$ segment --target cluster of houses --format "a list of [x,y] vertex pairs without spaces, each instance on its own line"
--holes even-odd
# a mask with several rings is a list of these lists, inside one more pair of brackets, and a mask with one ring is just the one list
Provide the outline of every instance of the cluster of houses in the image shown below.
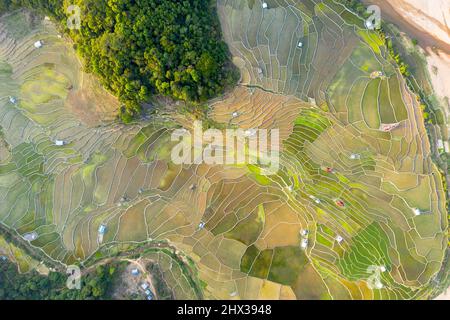
[[[146,282],[145,282],[141,284],[141,288],[144,292],[147,300],[154,300],[154,295],[152,291],[150,289],[150,285]],[[134,270],[136,270],[135,268]]]
[[[154,300],[154,295],[150,288],[150,284],[148,282],[144,282],[140,284],[140,287],[143,291],[147,300]],[[131,274],[136,277],[140,275],[140,272],[138,268],[135,268],[131,270]]]

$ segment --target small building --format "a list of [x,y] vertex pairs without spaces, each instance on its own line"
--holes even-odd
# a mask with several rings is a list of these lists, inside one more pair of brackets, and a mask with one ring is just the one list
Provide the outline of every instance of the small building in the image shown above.
[[316,197],[312,195],[310,195],[309,198],[313,200],[316,204],[320,204],[321,202],[321,200]]
[[381,266],[380,269],[381,272],[386,272],[386,270],[387,270],[385,266]]
[[380,126],[380,130],[384,132],[389,132],[397,128],[398,126],[399,128],[399,123],[392,123],[388,124],[381,124]]
[[374,25],[370,20],[366,20],[365,23],[366,28],[370,30],[374,30]]
[[330,173],[334,173],[335,172],[333,168],[329,167],[326,167],[324,170],[325,172]]
[[44,43],[40,40],[39,40],[34,43],[34,47],[38,49],[42,48],[43,44]]
[[307,248],[309,243],[308,239],[302,239],[301,243],[301,247],[302,249],[306,249]]
[[50,21],[50,17],[49,16],[45,16],[44,19],[46,21]]
[[375,286],[376,286],[376,289],[382,289],[383,288],[383,284],[381,282],[377,282]]
[[298,42],[297,46],[298,48],[302,48],[303,46],[303,42]]
[[58,139],[54,141],[56,147],[57,146],[62,146],[66,145],[66,142],[62,140],[58,140]]
[[345,205],[344,201],[337,199],[335,202],[338,207],[345,207]]
[[10,96],[9,99],[10,103],[15,104],[17,103],[17,99],[14,97]]
[[206,225],[206,223],[204,222],[200,222],[198,227],[200,228],[198,229],[204,229]]
[[0,260],[4,262],[8,260],[8,258],[6,256],[2,255],[1,257],[0,255]]
[[147,296],[146,299],[150,301],[153,300],[153,296],[151,295]]
[[232,113],[232,117],[234,117],[234,118],[238,116],[239,115],[237,111],[236,111]]
[[23,238],[27,241],[31,242],[37,239],[38,238],[38,234],[35,232],[30,232],[32,233],[28,233],[23,236]]
[[437,142],[437,147],[439,151],[440,152],[444,152],[445,150],[444,143],[442,139],[438,139]]
[[102,235],[104,235],[105,234],[107,229],[106,225],[102,224],[101,224],[98,229],[98,233]]
[[417,208],[413,208],[413,211],[416,216],[420,216],[422,214],[421,210]]
[[152,292],[150,291],[152,290],[147,289],[145,292],[146,295],[149,296],[153,296]]
[[353,160],[357,160],[361,159],[361,155],[359,154],[351,154],[350,159]]
[[136,268],[131,270],[131,274],[134,276],[138,276],[140,273],[139,269]]
[[301,230],[300,234],[304,237],[308,236],[309,234],[309,230],[305,229]]
[[338,235],[335,239],[338,243],[342,243],[344,239],[343,238],[342,236]]
[[145,282],[141,284],[141,288],[145,291],[149,289],[149,284]]
[[249,129],[244,132],[245,136],[250,137],[252,137],[256,135],[257,131],[254,129]]
[[288,186],[287,188],[289,192],[293,192],[294,188],[294,186],[292,185]]
[[262,8],[264,9],[268,9],[268,4],[265,2],[262,3]]

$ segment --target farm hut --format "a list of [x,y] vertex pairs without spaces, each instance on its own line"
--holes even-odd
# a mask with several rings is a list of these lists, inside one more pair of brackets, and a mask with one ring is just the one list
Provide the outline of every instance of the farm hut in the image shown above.
[[309,243],[308,239],[302,239],[301,243],[301,247],[302,249],[306,249],[308,247],[308,243]]
[[134,269],[132,269],[131,274],[134,276],[138,276],[140,273],[138,269],[136,268]]
[[44,43],[40,40],[39,40],[34,43],[34,47],[38,49],[42,48],[43,44]]
[[107,229],[105,225],[103,224],[99,226],[98,233],[102,235],[106,233],[106,229]]
[[65,141],[61,140],[55,140],[55,145],[58,146],[64,146],[66,144]]
[[374,29],[374,25],[370,20],[366,20],[365,23],[366,28],[370,30],[373,30]]

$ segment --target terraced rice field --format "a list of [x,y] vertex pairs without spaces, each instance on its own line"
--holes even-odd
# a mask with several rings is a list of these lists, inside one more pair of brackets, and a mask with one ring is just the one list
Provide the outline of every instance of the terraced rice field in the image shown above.
[[[430,148],[418,103],[408,89],[377,34],[364,29],[364,22],[336,1],[290,0],[267,0],[268,9],[263,9],[261,0],[218,0],[217,5],[225,39],[242,76],[239,87],[210,103],[210,118],[229,127],[252,128],[279,128],[282,141],[281,168],[276,175],[262,177],[257,166],[175,165],[170,161],[170,132],[179,126],[177,115],[170,122],[157,118],[127,126],[112,121],[117,102],[99,88],[94,79],[84,73],[68,42],[60,38],[50,23],[33,19],[23,11],[0,19],[0,222],[23,236],[32,233],[38,236],[30,245],[41,249],[52,259],[67,264],[86,260],[106,245],[167,240],[194,260],[206,298],[237,299],[408,299],[429,297],[447,247],[447,222],[444,191],[439,174],[430,157]],[[368,288],[371,266],[383,266],[387,270],[381,274],[382,288]],[[162,263],[165,272],[173,275],[173,282],[185,282],[180,271],[170,263]],[[302,230],[309,230],[307,250],[301,248]],[[32,44],[42,39],[45,46],[37,51]],[[55,146],[55,140],[66,141],[65,146]],[[17,104],[10,103],[9,96],[17,97]],[[102,225],[106,227],[104,235],[97,232]],[[184,291],[180,296],[191,297],[191,293]],[[392,123],[391,130],[381,130]]]

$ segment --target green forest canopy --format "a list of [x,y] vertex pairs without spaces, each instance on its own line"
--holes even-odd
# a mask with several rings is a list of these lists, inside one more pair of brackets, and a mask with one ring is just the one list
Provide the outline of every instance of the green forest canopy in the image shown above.
[[48,276],[39,274],[34,270],[25,274],[18,273],[17,266],[12,262],[0,260],[0,300],[106,300],[111,299],[111,292],[118,274],[125,266],[119,263],[112,263],[105,265],[101,265],[91,272],[86,274],[81,277],[81,290],[71,290],[67,288],[66,283],[69,275],[58,272],[50,272]]
[[236,71],[231,66],[227,46],[221,38],[221,31],[215,8],[210,0],[72,0],[71,4],[78,5],[81,9],[81,30],[68,30],[66,25],[67,17],[73,13],[66,12],[65,0],[1,0],[0,5],[0,13],[9,10],[24,7],[36,9],[55,18],[75,42],[77,51],[84,59],[86,71],[98,75],[104,87],[111,91],[122,102],[121,116],[125,123],[140,112],[142,103],[147,101],[152,94],[160,94],[181,100],[192,102],[201,102],[220,94],[226,87],[236,82]]

